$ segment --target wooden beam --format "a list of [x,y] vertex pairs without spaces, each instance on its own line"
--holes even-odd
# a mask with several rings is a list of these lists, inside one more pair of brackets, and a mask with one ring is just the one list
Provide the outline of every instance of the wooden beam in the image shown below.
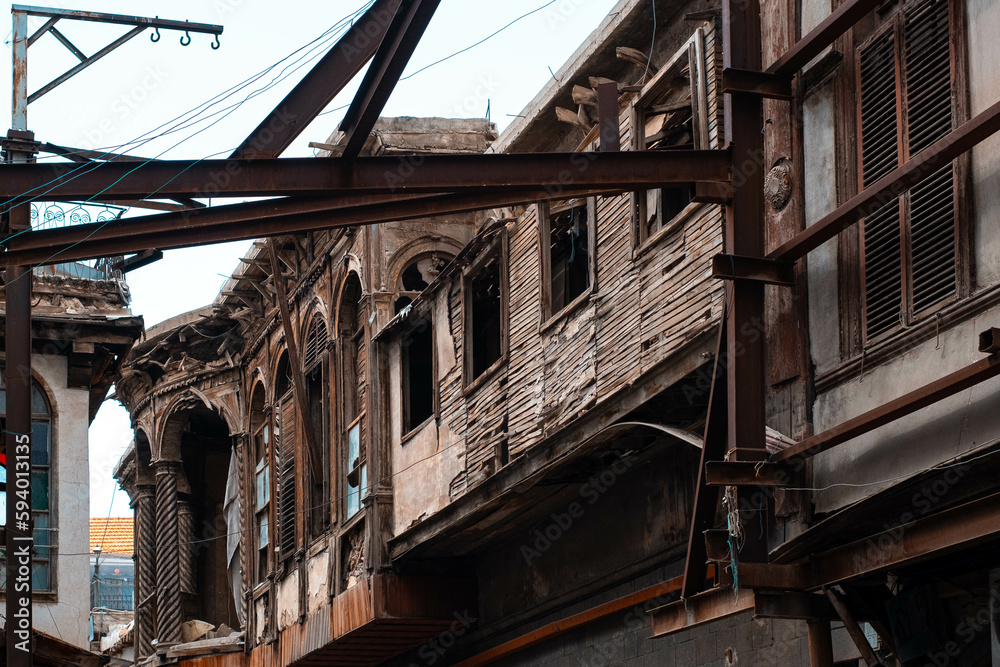
[[1000,101],[927,148],[873,184],[841,206],[768,254],[766,258],[787,261],[796,261],[852,225],[875,212],[910,188],[931,176],[940,168],[971,149],[1000,130]]
[[767,72],[776,74],[793,75],[806,65],[849,30],[867,14],[880,5],[885,0],[848,0],[838,8],[767,68]]
[[1000,355],[995,354],[964,368],[843,423],[806,439],[771,456],[771,462],[777,463],[808,458],[901,418],[987,380],[1000,375]]
[[739,256],[728,254],[717,254],[712,259],[712,277],[717,279],[738,280],[749,280],[767,284],[786,286],[791,286],[795,285],[794,272],[794,263],[778,261],[754,257]]

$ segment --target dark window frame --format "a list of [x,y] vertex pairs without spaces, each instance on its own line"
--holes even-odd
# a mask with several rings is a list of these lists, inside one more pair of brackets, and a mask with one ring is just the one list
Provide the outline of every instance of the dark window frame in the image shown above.
[[[432,315],[420,321],[399,336],[400,381],[401,421],[401,437],[403,441],[439,415],[440,403],[438,380],[438,363],[436,351],[437,338],[434,329],[434,317]],[[430,381],[428,389],[431,397],[430,412],[415,420],[411,412],[411,395],[413,389],[410,385],[411,373],[411,360],[410,356],[411,346],[407,341],[414,339],[414,334],[427,334],[427,342],[430,361]]]
[[[331,409],[330,382],[329,327],[321,313],[314,309],[306,320],[307,324],[302,338],[305,342],[302,362],[307,404],[314,411],[317,398],[321,417],[318,425],[312,422],[313,414],[303,424],[303,428],[318,428],[318,432],[314,432],[315,444],[319,449],[319,456],[321,467],[319,485],[321,489],[318,495],[315,475],[303,484],[307,509],[304,523],[306,543],[311,543],[321,538],[329,532],[331,521],[332,488],[330,458]],[[316,376],[318,376],[318,396],[314,395],[314,388],[317,383]],[[307,465],[311,465],[312,457],[305,457]]]
[[[471,393],[486,382],[507,362],[509,351],[509,275],[507,237],[502,230],[493,242],[485,249],[463,270],[462,278],[463,330],[463,385],[465,393]],[[489,264],[492,260],[496,260],[499,274],[500,306],[500,350],[498,356],[488,367],[474,374],[473,325],[473,298],[471,284]]]
[[[579,200],[572,200],[565,202],[539,202],[535,208],[538,222],[538,244],[540,268],[540,290],[541,314],[540,331],[544,331],[560,319],[574,311],[592,295],[596,292],[598,280],[597,251],[598,205],[595,196]],[[587,268],[588,284],[577,294],[567,299],[563,299],[564,303],[557,309],[552,305],[555,300],[555,287],[553,283],[552,217],[565,211],[586,207],[587,215],[586,223],[587,243]]]

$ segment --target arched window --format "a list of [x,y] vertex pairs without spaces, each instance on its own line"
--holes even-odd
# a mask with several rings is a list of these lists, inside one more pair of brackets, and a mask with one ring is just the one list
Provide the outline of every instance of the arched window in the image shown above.
[[[54,538],[57,532],[52,509],[55,503],[53,490],[50,486],[52,457],[51,452],[51,413],[48,400],[38,383],[33,381],[31,406],[32,418],[31,483],[32,514],[34,521],[34,549],[32,569],[32,586],[34,591],[53,591],[55,587],[52,564],[52,549],[56,546]],[[2,370],[0,370],[0,430],[6,430],[6,392]],[[0,525],[6,525],[6,494],[0,494]],[[0,573],[0,589],[6,585],[6,564],[4,558]],[[3,467],[0,479],[6,485],[6,467]]]
[[365,427],[364,422],[367,358],[367,342],[364,337],[363,305],[361,283],[356,273],[350,273],[342,291],[338,320],[338,331],[341,352],[342,404],[341,438],[342,464],[346,494],[345,519],[353,516],[360,510],[362,491],[367,484],[366,467]]
[[275,423],[274,434],[275,467],[277,472],[277,527],[276,544],[279,560],[283,561],[294,553],[296,546],[296,423],[296,411],[293,397],[291,371],[287,351],[283,351],[278,361],[274,384]]
[[436,252],[421,255],[413,259],[399,275],[396,287],[396,298],[394,306],[397,313],[407,306],[415,297],[425,289],[436,279],[440,272],[453,258],[450,253]]
[[253,439],[252,453],[254,481],[255,541],[257,548],[256,565],[255,569],[258,583],[266,578],[269,571],[271,486],[271,456],[270,451],[272,434],[269,415],[267,411],[264,388],[261,383],[257,383],[252,391],[250,418],[251,430]]
[[308,413],[305,425],[312,430],[312,442],[319,452],[317,457],[322,467],[318,470],[314,469],[312,457],[303,457],[309,464],[309,470],[307,527],[310,538],[318,536],[324,532],[330,520],[329,461],[329,381],[329,369],[327,352],[328,332],[325,321],[321,314],[314,312],[304,339],[303,370],[306,387]]

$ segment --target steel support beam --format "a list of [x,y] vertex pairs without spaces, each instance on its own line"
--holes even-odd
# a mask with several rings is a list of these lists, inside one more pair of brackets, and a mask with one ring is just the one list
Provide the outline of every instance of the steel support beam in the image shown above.
[[705,464],[705,476],[707,485],[720,486],[751,486],[786,487],[798,483],[799,470],[792,466],[769,462],[737,461],[710,461]]
[[878,428],[980,383],[1000,375],[1000,354],[992,354],[987,358],[966,367],[843,423],[806,439],[771,456],[771,463],[796,462],[796,467],[801,467],[801,461]]
[[881,667],[883,663],[876,657],[872,648],[859,624],[844,603],[838,592],[832,589],[826,589],[825,593],[830,602],[868,667]]
[[13,5],[11,9],[12,13],[21,12],[29,16],[33,16],[96,22],[167,29],[218,35],[223,32],[223,26],[219,25],[198,23],[183,21],[127,15],[105,13],[23,5]]
[[821,594],[789,592],[791,591],[773,592],[761,590],[754,593],[754,618],[771,618],[795,620],[806,620],[815,619],[828,621],[836,620],[838,616],[826,597]]
[[436,10],[441,0],[403,0],[392,19],[358,91],[339,128],[344,134],[342,142],[344,156],[357,158],[361,150]]
[[791,77],[769,73],[728,68],[723,71],[723,91],[727,93],[745,93],[757,95],[763,97],[784,100],[792,100]]
[[276,158],[286,149],[361,70],[375,53],[402,0],[377,0],[286,96],[234,152],[231,158]]
[[686,598],[651,611],[652,627],[652,637],[660,637],[749,610],[754,608],[754,592],[749,590],[741,590],[738,595],[734,590],[727,588],[717,588],[699,594],[690,598]]
[[[580,197],[613,193],[606,190],[574,190],[559,191],[526,190],[398,198],[370,197],[373,203],[366,205],[344,206],[342,200],[278,200],[274,203],[258,202],[172,214],[166,214],[38,231],[18,236],[8,242],[8,251],[0,256],[5,261],[22,261],[29,264],[46,263],[56,257],[61,261],[72,261],[155,249],[169,249],[367,224],[415,219],[569,197]],[[347,197],[357,202],[365,198]]]
[[754,257],[746,257],[727,254],[720,254],[713,257],[712,262],[712,277],[717,279],[738,280],[749,280],[769,284],[788,286],[794,285],[794,263],[788,262],[782,262]]
[[438,155],[349,158],[295,158],[255,160],[155,161],[141,166],[125,163],[103,163],[91,169],[59,164],[3,165],[0,198],[15,201],[102,197],[124,198],[225,197],[296,195],[328,196],[350,192],[362,194],[397,194],[417,192],[452,192],[463,189],[582,189],[595,187],[628,189],[647,189],[696,181],[728,181],[731,159],[728,151],[704,150],[663,152],[646,151],[516,154]]
[[884,0],[849,0],[832,12],[829,16],[795,44],[786,53],[766,69],[768,73],[790,76],[795,74],[851,28],[867,14],[883,3]]
[[878,210],[888,202],[900,196],[903,192],[933,175],[937,170],[974,147],[1000,130],[1000,101],[968,121],[903,164],[832,212],[768,254],[766,258],[783,261],[796,261],[860,220]]
[[810,663],[810,667],[834,667],[831,625],[829,620],[812,619],[807,622]]

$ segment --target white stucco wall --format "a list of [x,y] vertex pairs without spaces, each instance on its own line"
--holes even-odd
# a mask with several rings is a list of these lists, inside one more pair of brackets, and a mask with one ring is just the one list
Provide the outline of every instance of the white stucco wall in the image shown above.
[[54,493],[53,517],[58,528],[56,539],[58,549],[54,567],[57,598],[55,602],[36,601],[34,607],[34,627],[83,648],[89,647],[89,510],[90,506],[89,429],[89,391],[66,388],[67,372],[66,358],[61,356],[35,355],[33,360],[34,373],[48,394],[53,416],[52,427],[52,464],[50,486]]

